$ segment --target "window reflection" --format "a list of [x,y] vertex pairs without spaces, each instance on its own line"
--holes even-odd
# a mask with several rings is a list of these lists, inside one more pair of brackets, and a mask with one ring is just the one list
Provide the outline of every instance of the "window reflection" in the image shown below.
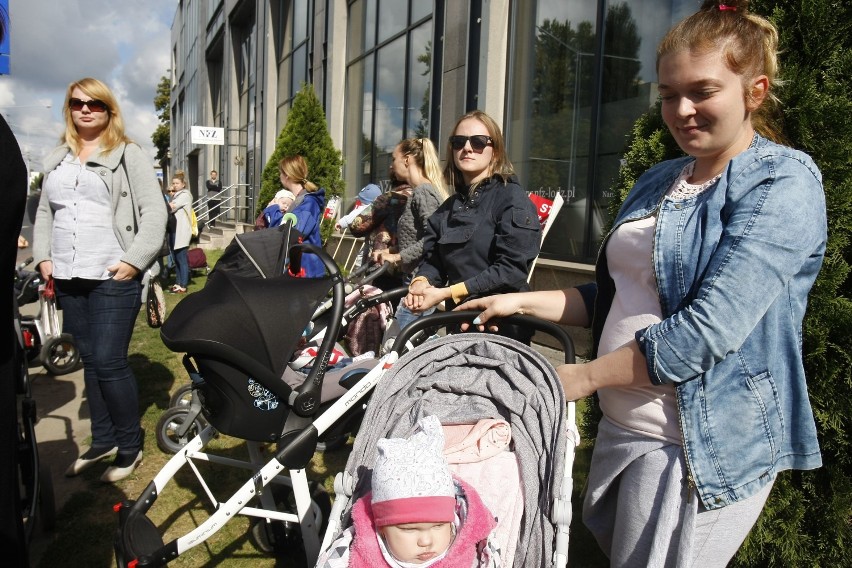
[[[375,12],[376,0],[355,0],[349,7],[349,28],[350,50],[348,54],[347,83],[347,101],[361,101],[360,109],[354,104],[347,107],[344,176],[348,189],[354,191],[372,181],[388,187],[388,169],[392,150],[401,139],[412,136],[428,136],[430,124],[430,96],[433,28],[431,19],[412,29],[408,24],[409,2],[397,1],[379,3],[381,12]],[[432,13],[432,2],[418,4],[410,9],[419,22]],[[378,46],[370,47],[368,36],[375,29],[379,29]]]
[[408,1],[393,0],[389,1],[386,0],[381,3],[378,15],[378,42],[381,43],[405,29],[408,23]]
[[[279,108],[289,104],[301,88],[303,83],[310,81],[309,44],[310,39],[311,17],[313,10],[313,0],[294,0],[284,5],[278,16],[278,25],[276,32],[279,39],[278,80]],[[278,112],[279,120],[283,120],[287,113]]]
[[412,31],[411,36],[409,68],[410,79],[409,88],[409,96],[406,109],[408,114],[406,137],[429,137],[430,88],[432,61],[432,45],[431,38],[432,28],[430,22],[419,27]]
[[[543,245],[543,258],[589,262],[594,259],[604,226],[608,224],[607,209],[627,138],[635,120],[656,102],[655,48],[657,43],[672,23],[694,10],[694,3],[678,0],[663,4],[634,0],[608,4],[604,22],[597,24],[600,2],[538,0],[514,5],[515,34],[510,51],[510,85],[507,127],[509,153],[526,188],[552,199],[558,191],[566,202],[548,238]],[[605,30],[603,39],[597,36],[598,26]]]

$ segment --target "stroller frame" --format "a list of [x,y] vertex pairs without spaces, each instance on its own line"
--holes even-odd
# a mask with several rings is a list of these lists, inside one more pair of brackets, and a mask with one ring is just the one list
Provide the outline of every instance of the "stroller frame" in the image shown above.
[[[45,293],[45,283],[39,272],[26,270],[26,266],[32,262],[34,258],[30,257],[16,267],[15,276],[16,312],[16,325],[21,335],[24,352],[29,366],[41,365],[54,376],[64,375],[72,372],[79,367],[80,353],[71,334],[62,332],[56,298]],[[32,315],[24,315],[20,313],[20,306],[32,302],[38,302],[37,314]]]

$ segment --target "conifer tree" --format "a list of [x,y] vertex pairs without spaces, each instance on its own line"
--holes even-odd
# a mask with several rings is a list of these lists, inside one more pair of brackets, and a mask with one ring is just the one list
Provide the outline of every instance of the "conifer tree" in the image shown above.
[[[343,183],[341,172],[342,163],[341,152],[335,148],[328,130],[324,111],[311,84],[305,84],[295,96],[284,127],[278,137],[275,148],[262,173],[262,184],[255,214],[259,214],[281,187],[278,168],[279,161],[286,156],[301,155],[306,159],[308,166],[308,179],[325,190],[327,200],[342,193]],[[328,228],[324,227],[323,235],[325,240]]]
[[[823,458],[823,468],[805,472],[782,472],[778,477],[762,515],[732,563],[737,566],[850,566],[849,550],[852,545],[852,351],[852,243],[852,130],[848,126],[852,103],[852,4],[833,0],[753,0],[751,10],[771,19],[779,29],[781,45],[780,70],[783,83],[776,93],[781,100],[780,125],[789,144],[810,154],[822,172],[827,205],[829,238],[823,267],[811,293],[803,330],[803,345],[810,396],[816,418]],[[661,120],[658,105],[635,123],[610,211],[614,213],[639,174],[658,161],[677,155],[679,150]]]

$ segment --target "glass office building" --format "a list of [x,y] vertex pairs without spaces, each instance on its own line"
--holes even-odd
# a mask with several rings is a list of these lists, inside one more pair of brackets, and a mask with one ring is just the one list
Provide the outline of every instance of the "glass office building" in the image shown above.
[[[510,156],[524,188],[549,198],[561,193],[565,203],[546,241],[535,275],[541,289],[571,282],[572,277],[588,278],[606,220],[607,206],[632,123],[656,102],[655,48],[669,26],[698,8],[699,1],[603,0],[180,0],[172,30],[172,168],[185,168],[196,193],[210,169],[217,169],[225,183],[241,194],[239,218],[251,219],[261,172],[285,123],[292,99],[305,82],[312,84],[323,105],[332,139],[343,153],[347,202],[369,181],[387,187],[390,153],[400,139],[413,136],[431,137],[445,161],[446,140],[458,116],[479,107],[502,123]],[[225,128],[224,146],[192,145],[189,128],[199,125]]]

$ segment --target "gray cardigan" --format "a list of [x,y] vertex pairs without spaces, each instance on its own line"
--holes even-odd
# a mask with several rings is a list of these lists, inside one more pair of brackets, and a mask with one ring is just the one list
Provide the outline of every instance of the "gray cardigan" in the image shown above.
[[[150,159],[136,143],[122,144],[107,154],[99,153],[90,157],[86,163],[86,169],[102,177],[108,189],[112,202],[114,232],[124,252],[121,261],[134,266],[142,272],[153,263],[160,251],[164,240],[167,215],[166,205]],[[44,261],[51,260],[51,244],[54,213],[50,206],[46,192],[42,192],[34,226],[33,252],[35,266]],[[66,144],[53,150],[43,163],[47,177],[70,151]]]
[[412,194],[398,222],[397,233],[398,247],[400,252],[402,272],[410,275],[419,265],[423,257],[423,242],[427,224],[427,220],[445,200],[435,188],[430,183],[424,183],[414,188]]

